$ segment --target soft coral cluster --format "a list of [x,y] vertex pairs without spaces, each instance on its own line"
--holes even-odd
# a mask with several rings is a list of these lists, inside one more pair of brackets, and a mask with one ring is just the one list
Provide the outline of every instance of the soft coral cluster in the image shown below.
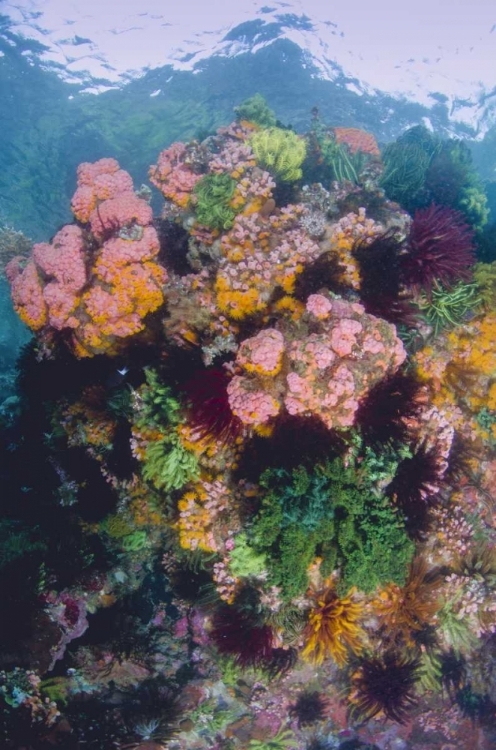
[[72,198],[71,205],[73,213],[76,219],[84,224],[95,220],[99,206],[102,202],[127,193],[132,194],[133,190],[133,185],[131,177],[126,171],[121,169],[117,161],[112,158],[103,158],[94,163],[86,162],[79,165],[77,172],[77,188]]
[[83,230],[75,225],[69,225],[62,228],[54,237],[51,243],[41,243],[34,245],[31,258],[23,269],[19,258],[14,258],[6,267],[6,275],[11,284],[14,307],[23,321],[33,330],[37,331],[48,325],[58,330],[65,328],[78,328],[79,321],[75,314],[80,301],[83,288],[87,282],[87,276],[85,262],[85,247]]
[[75,216],[86,225],[66,225],[57,233],[51,243],[41,243],[34,246],[32,256],[23,269],[20,259],[13,259],[6,270],[11,285],[14,305],[20,316],[32,330],[45,332],[71,330],[71,347],[78,357],[103,353],[116,353],[120,340],[144,330],[144,318],[163,304],[162,287],[167,278],[167,272],[156,260],[160,248],[157,234],[152,224],[152,210],[146,201],[133,193],[131,177],[112,159],[103,159],[93,164],[85,163],[78,169],[78,185],[72,203]]
[[242,215],[237,218],[232,229],[222,237],[221,246],[222,255],[215,282],[218,309],[229,318],[237,320],[265,311],[276,288],[290,295],[293,291],[296,279],[306,264],[317,258],[321,251],[318,244],[312,241],[297,224],[304,208],[300,204],[286,207],[273,215],[266,217],[259,213],[246,216]]
[[288,414],[302,416],[318,416],[330,430],[352,426],[361,399],[384,377],[395,372],[407,355],[392,325],[368,315],[360,304],[313,294],[308,301],[305,315],[297,326],[288,325],[283,333],[275,329],[266,329],[241,344],[236,361],[239,371],[227,387],[232,411],[247,425],[263,425],[281,412],[283,404]]
[[201,174],[195,172],[193,166],[188,158],[189,154],[185,144],[178,142],[161,152],[156,165],[152,165],[149,172],[150,180],[162,193],[165,197],[181,208],[185,208],[188,204],[194,187],[201,178]]

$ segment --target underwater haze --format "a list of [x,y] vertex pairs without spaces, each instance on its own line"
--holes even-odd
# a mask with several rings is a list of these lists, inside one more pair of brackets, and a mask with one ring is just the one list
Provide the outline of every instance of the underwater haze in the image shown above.
[[10,750],[490,750],[496,745],[496,10],[483,0],[389,5],[288,0],[199,3],[4,0],[0,7],[0,748]]

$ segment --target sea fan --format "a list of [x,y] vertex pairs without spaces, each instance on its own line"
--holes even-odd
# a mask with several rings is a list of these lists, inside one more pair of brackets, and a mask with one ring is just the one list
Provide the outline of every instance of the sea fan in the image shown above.
[[407,286],[424,289],[430,293],[436,280],[447,288],[459,280],[470,281],[472,277],[471,267],[475,262],[474,232],[466,222],[462,214],[448,207],[433,204],[428,208],[416,211],[411,227],[408,242],[408,251],[401,259],[401,278]]
[[418,658],[412,658],[389,651],[381,657],[373,657],[363,661],[353,679],[353,691],[350,697],[351,706],[350,715],[363,721],[367,721],[382,712],[388,719],[403,724],[407,719],[409,710],[417,704],[414,689],[419,677],[420,662]]

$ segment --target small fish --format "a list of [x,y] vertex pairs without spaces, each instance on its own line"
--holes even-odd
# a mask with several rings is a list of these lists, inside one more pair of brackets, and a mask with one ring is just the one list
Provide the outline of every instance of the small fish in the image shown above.
[[106,380],[105,385],[106,388],[111,389],[119,387],[124,381],[129,371],[128,367],[124,366],[109,375]]

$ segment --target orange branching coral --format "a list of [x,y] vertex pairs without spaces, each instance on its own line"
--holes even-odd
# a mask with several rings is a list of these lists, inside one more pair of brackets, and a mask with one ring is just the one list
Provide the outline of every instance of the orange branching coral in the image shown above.
[[235,470],[237,467],[243,443],[242,436],[238,436],[229,443],[222,446],[213,438],[209,435],[203,436],[197,428],[191,425],[185,424],[181,424],[177,429],[180,441],[184,449],[188,451],[196,456],[201,467],[210,477],[214,477],[228,470]]
[[138,481],[128,492],[131,501],[129,504],[129,510],[132,515],[133,525],[140,527],[146,526],[153,527],[161,526],[164,522],[164,517],[159,508],[159,504],[150,492],[149,488],[143,483]]
[[375,137],[370,133],[358,128],[336,127],[334,133],[337,143],[344,144],[348,146],[351,153],[361,152],[376,156],[380,156],[380,151]]
[[179,277],[171,275],[164,289],[168,304],[166,316],[163,323],[166,335],[179,346],[185,348],[201,345],[205,364],[210,365],[217,354],[237,350],[236,337],[238,333],[238,326],[218,312],[215,293],[211,286],[208,272],[202,272]]
[[340,598],[337,594],[333,585],[329,583],[324,589],[319,591],[311,589],[310,593],[315,602],[314,606],[310,612],[308,623],[304,631],[306,644],[301,656],[317,664],[321,664],[325,658],[332,657],[341,668],[347,662],[349,649],[356,654],[360,654],[363,648],[362,643],[364,632],[358,624],[364,610],[364,605],[353,600],[356,589],[352,588],[345,597]]
[[430,622],[439,607],[437,592],[442,582],[441,577],[434,571],[429,571],[426,560],[418,556],[412,562],[408,579],[403,587],[391,582],[380,592],[379,597],[373,604],[374,610],[381,619],[387,634],[394,640],[402,640],[408,644],[412,644],[412,631],[417,631]]

